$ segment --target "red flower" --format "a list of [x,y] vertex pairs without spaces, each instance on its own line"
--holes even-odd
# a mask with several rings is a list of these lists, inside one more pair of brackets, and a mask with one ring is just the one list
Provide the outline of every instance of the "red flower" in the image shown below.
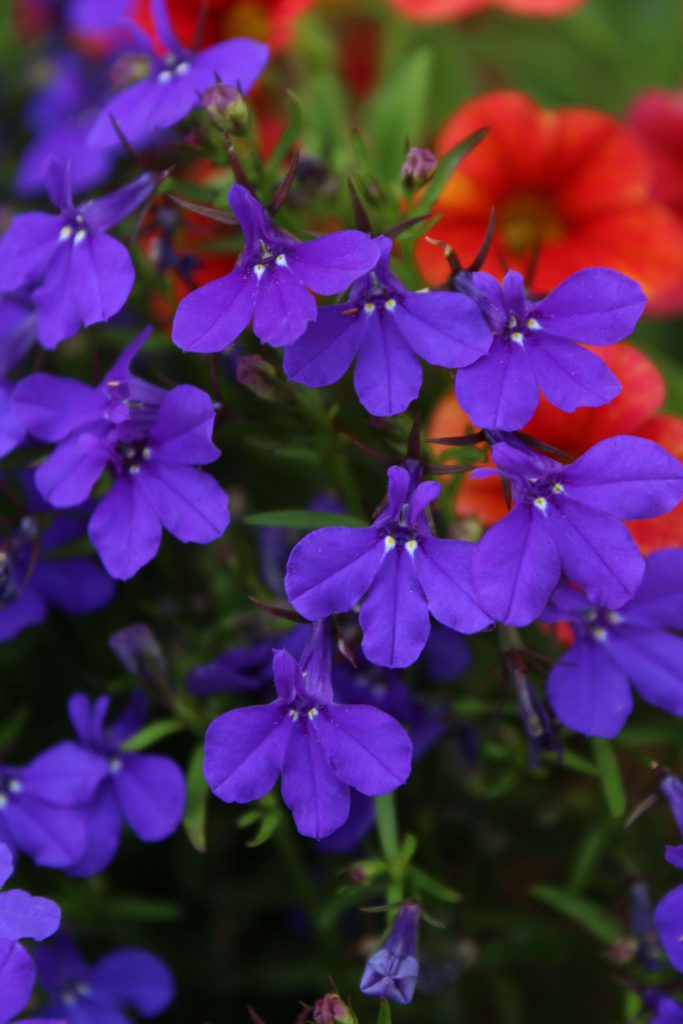
[[[605,407],[580,409],[571,414],[561,412],[542,399],[538,410],[525,432],[576,457],[601,439],[619,434],[629,434],[654,440],[667,450],[683,460],[683,418],[658,412],[666,396],[665,382],[658,368],[637,349],[626,343],[595,349],[621,382],[624,391]],[[456,494],[455,511],[459,516],[476,519],[484,525],[491,525],[507,512],[499,481],[495,478],[475,479],[466,477]],[[662,547],[683,545],[683,503],[671,512],[651,520],[642,520],[629,524],[632,535],[645,554]],[[428,436],[436,437],[460,435],[466,432],[468,419],[451,392],[438,401],[432,412],[428,426]],[[442,455],[444,449],[439,445],[438,450]]]
[[[647,151],[654,169],[653,188],[654,194],[674,212],[683,224],[683,91],[673,92],[657,89],[644,92],[636,101],[629,116],[629,124]],[[658,300],[654,311],[663,314],[683,311],[683,275],[678,284]]]
[[[290,42],[294,21],[312,6],[316,0],[221,0],[168,0],[168,7],[172,22],[181,41],[186,45],[192,45],[195,38],[200,12],[206,3],[204,30],[202,34],[201,46],[205,46],[233,36],[246,36],[265,40],[277,51]],[[149,32],[152,27],[150,0],[134,0],[134,19]]]
[[523,16],[549,17],[563,15],[581,6],[586,0],[389,0],[390,4],[406,17],[416,20],[439,21],[470,16],[492,8]]
[[[437,151],[443,153],[474,130],[488,126],[489,134],[465,159],[444,189],[437,207],[444,215],[431,234],[450,243],[464,262],[473,258],[483,238],[492,206],[498,215],[495,238],[485,269],[499,274],[502,259],[508,266],[525,271],[537,249],[539,256],[533,287],[542,292],[549,291],[568,275],[591,264],[611,267],[637,278],[650,297],[664,294],[683,277],[683,228],[676,217],[652,195],[650,162],[640,143],[622,124],[601,111],[579,108],[546,111],[525,95],[511,91],[496,91],[467,102],[448,122],[438,138]],[[443,281],[445,264],[440,249],[423,240],[418,248],[418,259],[428,281]]]

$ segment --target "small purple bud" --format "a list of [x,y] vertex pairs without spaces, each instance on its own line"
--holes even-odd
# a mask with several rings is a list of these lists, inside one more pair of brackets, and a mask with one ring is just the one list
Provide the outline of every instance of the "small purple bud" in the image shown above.
[[166,665],[162,649],[156,637],[145,623],[137,623],[117,631],[109,637],[109,645],[112,650],[127,672],[148,683],[153,683],[166,678]]
[[313,1009],[313,1021],[317,1024],[354,1024],[354,1019],[349,1008],[340,998],[337,993],[329,993],[315,1002]]
[[419,963],[417,957],[417,938],[421,909],[419,903],[407,902],[398,913],[391,930],[384,944],[367,962],[360,984],[360,989],[364,994],[388,999],[401,1005],[408,1005],[413,999],[419,973]]
[[433,152],[427,148],[411,147],[407,153],[401,169],[401,178],[404,185],[409,189],[420,187],[430,180],[436,170],[439,161]]
[[250,116],[248,107],[244,97],[238,89],[222,83],[217,83],[202,91],[202,106],[209,114],[216,125],[230,134],[241,135],[245,134],[249,126]]

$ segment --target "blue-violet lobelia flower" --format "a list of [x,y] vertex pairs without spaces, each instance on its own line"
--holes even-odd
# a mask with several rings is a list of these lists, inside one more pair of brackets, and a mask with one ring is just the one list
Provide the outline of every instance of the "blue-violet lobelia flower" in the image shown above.
[[160,958],[143,949],[124,948],[105,955],[91,966],[85,962],[72,941],[61,934],[36,950],[39,984],[48,996],[45,1012],[48,1016],[62,1018],[70,1024],[133,1024],[128,1010],[144,1018],[157,1017],[169,1006],[175,995],[175,983],[170,970]]
[[40,754],[24,767],[0,765],[0,839],[13,853],[17,850],[24,852],[39,866],[65,868],[79,860],[85,851],[86,835],[84,819],[80,807],[89,799],[100,780],[100,771],[90,755],[74,743],[64,742]]
[[133,144],[145,143],[157,131],[174,125],[201,103],[200,94],[218,78],[227,85],[238,86],[245,92],[249,90],[267,63],[269,52],[267,45],[248,38],[236,38],[220,42],[194,54],[180,43],[171,25],[165,0],[152,0],[151,5],[157,35],[166,51],[161,57],[156,53],[150,40],[140,33],[136,39],[136,45],[147,57],[150,67],[147,77],[128,86],[106,103],[92,129],[88,140],[92,146],[109,146],[118,141],[111,117],[116,119],[124,135]]
[[[0,941],[15,941],[27,938],[40,942],[52,935],[59,927],[61,915],[60,907],[51,900],[41,897],[35,897],[22,890],[7,890],[0,893]],[[0,843],[0,886],[4,886],[6,882],[12,874],[14,866],[11,851],[6,845]]]
[[654,925],[663,948],[672,966],[679,972],[683,973],[683,944],[680,939],[683,932],[683,885],[679,885],[664,896],[657,905],[654,912]]
[[613,270],[602,268],[589,268],[573,274],[539,302],[526,298],[523,277],[516,271],[507,272],[501,286],[491,275],[481,272],[456,275],[455,287],[474,298],[489,324],[491,344],[487,355],[457,374],[456,395],[462,407],[479,427],[512,430],[525,427],[539,404],[539,389],[553,405],[567,412],[586,406],[599,406],[609,402],[622,390],[619,382],[601,359],[575,342],[603,345],[620,341],[631,333],[645,307],[646,297],[637,282]]
[[145,331],[122,354],[97,388],[72,379],[36,373],[20,382],[14,392],[14,408],[35,437],[58,445],[36,471],[36,487],[52,506],[67,507],[83,503],[107,467],[112,471],[113,485],[98,503],[88,525],[88,535],[108,571],[114,578],[127,579],[157,555],[163,528],[183,542],[209,543],[222,535],[229,522],[228,497],[214,479],[196,467],[215,461],[221,453],[211,440],[215,411],[209,395],[193,386],[183,384],[167,392],[130,374],[130,363],[148,335]]
[[408,902],[401,908],[385,941],[380,949],[370,957],[366,964],[360,984],[360,989],[364,994],[390,1000],[401,1005],[407,1005],[412,1002],[419,974],[419,962],[417,956],[417,939],[420,917],[420,904]]
[[299,663],[284,649],[274,652],[273,669],[277,698],[271,704],[230,710],[213,721],[206,732],[204,774],[213,793],[226,802],[246,803],[258,799],[271,790],[280,774],[283,800],[292,812],[299,833],[320,840],[337,830],[349,816],[351,787],[368,796],[390,792],[407,781],[411,767],[412,742],[398,722],[373,706],[335,704],[331,678],[331,634],[326,622],[317,624]]
[[185,802],[185,784],[182,772],[173,760],[163,755],[129,752],[122,746],[144,723],[146,716],[146,703],[133,697],[118,719],[107,726],[106,720],[111,704],[109,697],[101,696],[91,702],[84,693],[75,693],[68,701],[68,713],[78,738],[78,745],[91,759],[91,774],[97,781],[87,802],[82,808],[86,829],[86,844],[81,859],[68,866],[68,873],[77,876],[88,876],[100,871],[110,863],[118,848],[124,821],[143,842],[156,842],[166,838],[176,831],[182,819]]
[[[550,671],[548,678],[548,698],[557,716],[564,725],[583,734],[610,738],[619,734],[633,708],[632,685],[644,700],[675,715],[683,715],[683,681],[680,674],[683,661],[683,639],[671,631],[680,629],[683,619],[683,549],[663,549],[648,556],[642,582],[634,597],[617,611],[596,606],[579,590],[562,585],[557,589],[543,618],[547,621],[569,620],[574,630],[575,641]],[[661,784],[665,793],[668,779]]]
[[437,482],[419,482],[401,465],[388,469],[388,501],[373,525],[366,528],[326,527],[309,533],[294,548],[288,560],[285,587],[288,599],[300,614],[312,620],[353,609],[367,592],[359,617],[363,633],[362,650],[369,661],[382,666],[398,668],[412,664],[422,652],[430,633],[430,613],[441,623],[463,633],[474,633],[487,627],[492,620],[481,609],[474,594],[470,571],[474,544],[432,536],[424,510],[441,492]]
[[149,198],[156,186],[152,175],[144,174],[131,183],[105,196],[74,205],[68,166],[51,159],[46,168],[46,188],[59,214],[36,212],[21,214],[15,217],[0,242],[0,292],[11,292],[35,285],[32,296],[37,318],[37,335],[42,346],[52,350],[62,341],[76,334],[80,328],[107,320],[120,310],[126,301],[133,285],[135,273],[131,258],[125,245],[107,233]]
[[665,994],[654,989],[646,990],[642,993],[643,999],[647,1006],[654,1011],[654,1015],[649,1022],[649,1024],[683,1024],[683,1005]]
[[173,341],[183,350],[203,353],[220,351],[230,344],[253,322],[253,331],[262,342],[276,346],[291,345],[318,316],[318,308],[310,291],[323,295],[332,295],[344,290],[357,278],[374,267],[380,255],[378,243],[358,230],[344,230],[302,243],[274,225],[268,213],[248,190],[239,184],[233,184],[228,199],[245,236],[245,245],[234,268],[228,275],[203,286],[186,296],[178,306],[172,330]]
[[283,367],[289,379],[313,387],[321,387],[337,382],[356,357],[354,384],[361,402],[372,415],[389,416],[403,412],[419,393],[422,381],[420,357],[430,364],[454,368],[469,365],[486,353],[490,346],[490,330],[475,303],[465,295],[445,291],[413,293],[407,290],[389,268],[391,239],[378,238],[381,250],[380,260],[372,271],[356,281],[346,302],[320,308],[317,319],[285,353]]
[[[492,446],[492,457],[500,475],[509,480],[514,508],[487,532],[477,546],[472,565],[475,590],[481,606],[493,619],[524,627],[537,618],[544,609],[562,574],[585,589],[589,600],[600,607],[618,608],[632,597],[642,580],[645,564],[622,519],[650,518],[674,509],[683,495],[683,468],[678,460],[652,441],[636,437],[618,436],[599,442],[568,466],[532,451],[522,444],[501,442]],[[477,469],[472,476],[496,475],[496,469]]]

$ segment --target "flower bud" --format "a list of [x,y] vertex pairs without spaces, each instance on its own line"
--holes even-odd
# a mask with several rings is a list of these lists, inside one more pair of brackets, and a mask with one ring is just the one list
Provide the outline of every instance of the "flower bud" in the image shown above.
[[354,1024],[354,1018],[349,1008],[340,998],[337,993],[329,993],[315,1002],[313,1009],[313,1021],[317,1024]]
[[438,165],[438,159],[432,151],[426,148],[412,147],[407,153],[401,169],[401,178],[404,185],[410,189],[424,185],[434,174]]
[[250,116],[248,107],[243,95],[234,87],[221,83],[217,83],[202,91],[202,105],[216,125],[230,134],[243,135],[248,128]]
[[387,999],[402,1005],[407,1005],[412,1001],[419,974],[419,962],[417,956],[417,938],[420,916],[420,905],[409,900],[403,906],[396,917],[391,930],[383,945],[367,961],[360,985],[361,993]]

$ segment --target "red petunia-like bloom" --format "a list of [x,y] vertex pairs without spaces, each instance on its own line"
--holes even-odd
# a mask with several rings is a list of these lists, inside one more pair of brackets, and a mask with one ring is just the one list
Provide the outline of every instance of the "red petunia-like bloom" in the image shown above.
[[[466,158],[444,188],[437,206],[443,217],[430,234],[451,244],[464,264],[473,258],[482,242],[492,207],[496,212],[496,234],[484,268],[497,275],[502,263],[525,272],[537,252],[538,262],[533,282],[535,291],[547,292],[569,275],[589,265],[611,267],[637,279],[650,298],[665,294],[683,277],[683,229],[677,217],[653,196],[652,168],[642,145],[628,129],[605,113],[587,108],[543,109],[526,95],[512,91],[495,91],[468,102],[447,122],[439,137],[436,151],[442,154],[473,131],[488,125],[490,133]],[[430,283],[442,282],[446,272],[441,250],[422,239],[417,251],[420,267]]]
[[[577,457],[599,441],[615,435],[625,434],[643,437],[656,442],[672,454],[683,460],[683,418],[659,412],[666,396],[665,381],[657,367],[640,351],[626,342],[612,346],[589,349],[598,353],[622,384],[623,390],[610,404],[595,408],[582,408],[571,414],[562,412],[543,399],[537,412],[525,429],[526,433]],[[507,511],[498,478],[474,479],[467,476],[456,493],[455,512],[464,518],[472,518],[487,526],[497,522]],[[632,535],[645,555],[662,547],[683,545],[683,503],[677,509],[657,518],[629,523]],[[432,411],[428,426],[428,437],[464,435],[470,422],[451,392],[439,400]],[[445,448],[435,445],[435,450],[442,454]]]
[[[246,36],[267,41],[277,52],[289,43],[296,19],[313,6],[315,0],[224,0],[168,0],[169,13],[174,27],[181,41],[186,45],[191,46],[195,38],[200,17],[204,20],[201,45],[206,46],[221,40],[235,36]],[[152,26],[149,0],[134,0],[134,19],[149,32]]]
[[[629,125],[646,149],[654,169],[653,189],[655,196],[675,213],[683,226],[683,89],[676,92],[653,88],[641,94],[633,105],[628,119]],[[683,308],[683,275],[677,285],[658,299],[655,305],[655,311],[664,314],[680,312]]]
[[493,8],[521,16],[536,17],[550,17],[563,15],[576,9],[584,4],[586,0],[389,0],[390,4],[407,18],[424,21],[441,21],[470,16]]

